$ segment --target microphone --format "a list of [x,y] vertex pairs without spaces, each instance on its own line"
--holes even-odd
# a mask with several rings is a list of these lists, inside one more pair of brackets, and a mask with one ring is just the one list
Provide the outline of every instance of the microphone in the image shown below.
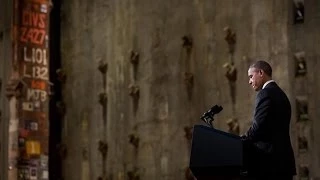
[[221,106],[215,105],[212,107],[199,118],[201,119],[207,124],[211,127],[213,128],[213,127],[212,123],[214,119],[213,116],[216,114],[220,113],[223,109],[223,107]]

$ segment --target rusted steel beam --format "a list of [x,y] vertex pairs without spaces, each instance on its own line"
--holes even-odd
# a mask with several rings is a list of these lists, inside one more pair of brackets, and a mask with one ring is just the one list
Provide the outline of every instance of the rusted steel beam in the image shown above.
[[10,108],[9,149],[9,180],[22,179],[49,179],[48,168],[49,123],[48,110],[49,101],[48,92],[50,92],[49,73],[49,16],[51,8],[51,2],[48,0],[14,0],[14,7],[13,38],[13,75],[7,90],[10,103]]

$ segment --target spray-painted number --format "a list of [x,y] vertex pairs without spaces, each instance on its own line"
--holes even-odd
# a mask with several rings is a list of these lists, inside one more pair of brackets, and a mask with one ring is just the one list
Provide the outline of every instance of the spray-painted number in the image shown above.
[[47,100],[47,92],[42,90],[34,89],[28,89],[27,92],[27,100],[30,101],[39,101],[43,102]]
[[23,68],[23,73],[24,77],[31,78],[46,80],[48,80],[48,68],[46,67],[41,67],[37,66],[29,67],[31,66],[27,67],[25,64]]

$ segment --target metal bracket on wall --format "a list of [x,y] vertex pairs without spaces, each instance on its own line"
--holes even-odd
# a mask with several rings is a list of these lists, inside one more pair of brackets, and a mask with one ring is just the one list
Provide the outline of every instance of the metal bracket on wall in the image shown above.
[[308,141],[306,137],[302,135],[303,136],[298,136],[298,146],[299,152],[307,152],[308,150]]
[[184,74],[184,78],[185,84],[186,84],[188,89],[193,87],[194,79],[194,75],[193,74],[189,72],[185,72]]
[[130,59],[130,61],[133,66],[133,79],[136,80],[137,80],[137,70],[140,57],[139,53],[135,51],[131,50]]
[[65,83],[66,81],[66,75],[65,71],[61,69],[57,69],[56,72],[58,79],[61,83]]
[[98,69],[102,74],[106,74],[108,67],[108,63],[106,61],[100,60],[99,62]]
[[235,50],[236,38],[236,33],[232,31],[230,27],[229,28],[228,26],[224,28],[224,32],[226,32],[225,40],[227,41],[228,45],[229,53],[232,54],[233,54]]
[[57,109],[58,113],[62,116],[64,116],[66,112],[66,106],[64,102],[62,101],[58,101],[56,104]]
[[186,126],[184,127],[185,137],[188,141],[188,142],[191,141],[192,137],[193,127],[191,126]]
[[135,134],[130,134],[129,136],[129,140],[130,144],[131,144],[136,148],[138,148],[139,144],[139,140],[140,140],[138,136]]
[[225,38],[224,38],[228,45],[229,61],[224,64],[223,67],[224,68],[227,70],[225,74],[226,78],[228,79],[229,85],[230,94],[232,102],[232,113],[234,116],[235,112],[236,94],[236,86],[237,74],[237,70],[234,64],[234,54],[236,47],[236,34],[231,28],[227,26],[222,30],[226,33]]
[[182,37],[182,42],[183,40],[182,47],[186,49],[188,53],[190,52],[193,46],[193,41],[191,36],[186,35]]
[[140,93],[140,91],[139,86],[132,84],[130,84],[128,88],[129,88],[129,95],[135,99],[139,99]]
[[56,147],[59,153],[61,159],[64,160],[67,156],[67,145],[65,143],[61,143],[56,146]]
[[296,78],[298,76],[302,76],[306,75],[307,71],[307,66],[305,58],[305,52],[301,51],[302,52],[298,52],[294,54],[295,64],[295,74]]
[[132,50],[131,53],[130,58],[130,62],[135,65],[137,65],[139,62],[139,53],[135,51]]
[[227,120],[227,122],[226,122],[228,126],[228,132],[232,134],[239,135],[240,131],[240,128],[237,118],[229,118],[231,119]]
[[305,179],[308,180],[310,175],[309,171],[309,167],[306,165],[300,165],[299,170],[299,176],[301,179]]
[[100,176],[96,179],[99,180],[107,180],[108,178],[107,179],[106,175],[102,176]]
[[55,85],[51,82],[49,80],[48,82],[48,86],[49,84],[48,89],[48,97],[51,98],[55,95],[55,92],[51,89],[54,89],[51,87]]
[[108,97],[107,98],[107,93],[103,92],[99,93],[99,102],[102,106],[106,106],[107,101]]
[[104,141],[100,140],[99,143],[99,147],[98,148],[100,153],[102,154],[104,160],[106,156],[108,151],[108,144]]
[[293,15],[294,13],[294,23],[296,24],[303,23],[304,21],[304,0],[293,0],[294,6],[293,11],[294,11]]
[[189,100],[193,99],[192,98],[192,95],[194,83],[194,77],[193,73],[188,72],[184,72],[184,82],[186,86],[187,94]]
[[304,122],[309,120],[308,105],[308,100],[306,96],[302,96],[304,97],[297,97],[296,100],[296,110],[297,122]]
[[235,66],[234,67],[233,63],[230,63],[228,62],[224,64],[223,67],[224,69],[225,67],[226,71],[225,76],[227,77],[228,81],[232,82],[236,82],[237,78],[237,70]]
[[134,168],[132,171],[128,171],[127,173],[128,177],[128,180],[140,180],[140,176],[138,170],[138,168]]
[[102,176],[98,177],[98,180],[107,180],[106,165],[106,161],[108,150],[108,146],[107,142],[106,142],[102,140],[99,141],[98,149],[102,156]]

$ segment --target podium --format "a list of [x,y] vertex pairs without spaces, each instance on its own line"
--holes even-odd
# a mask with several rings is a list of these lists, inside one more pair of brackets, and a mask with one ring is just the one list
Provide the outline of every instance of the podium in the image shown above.
[[243,169],[245,166],[244,159],[243,144],[240,136],[235,135],[225,132],[209,127],[201,125],[195,125],[193,129],[193,133],[189,167],[194,176],[199,180],[234,179],[245,179],[243,175]]

